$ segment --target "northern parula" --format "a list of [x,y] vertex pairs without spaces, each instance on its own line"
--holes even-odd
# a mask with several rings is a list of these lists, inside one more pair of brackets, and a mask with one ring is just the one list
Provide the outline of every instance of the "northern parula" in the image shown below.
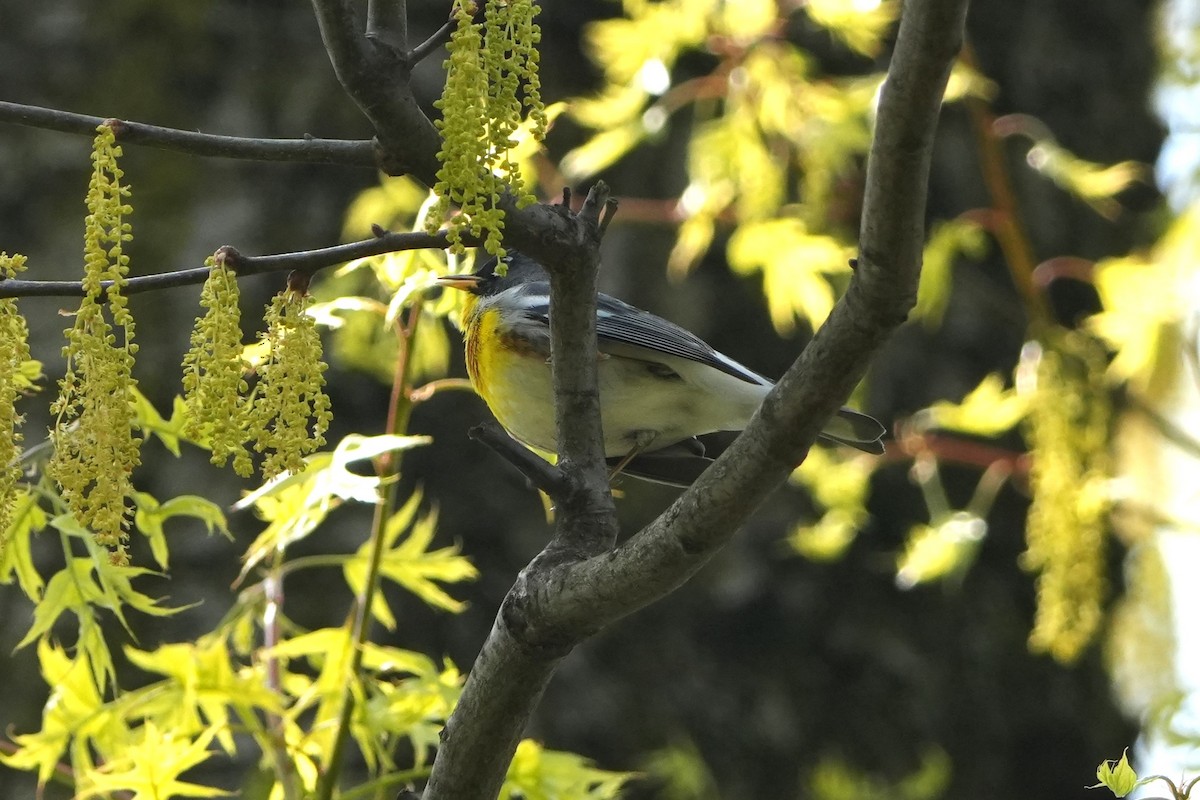
[[[605,455],[625,473],[671,485],[689,485],[711,461],[697,436],[715,432],[742,430],[774,383],[717,351],[690,332],[662,318],[601,293],[597,298],[598,376]],[[470,294],[462,315],[467,367],[471,383],[501,425],[517,441],[548,454],[556,451],[555,414],[550,363],[549,278],[543,266],[525,255],[510,251],[504,276],[497,272],[498,259],[489,259],[473,273],[439,277],[438,283]],[[821,432],[824,439],[876,454],[882,453],[884,427],[873,418],[843,407]]]

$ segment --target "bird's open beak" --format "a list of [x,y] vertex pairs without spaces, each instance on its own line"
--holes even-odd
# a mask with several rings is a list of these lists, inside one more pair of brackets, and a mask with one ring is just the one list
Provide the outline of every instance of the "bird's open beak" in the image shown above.
[[479,285],[482,281],[482,277],[471,274],[459,274],[455,275],[442,276],[436,279],[438,285],[445,286],[469,292],[474,293]]

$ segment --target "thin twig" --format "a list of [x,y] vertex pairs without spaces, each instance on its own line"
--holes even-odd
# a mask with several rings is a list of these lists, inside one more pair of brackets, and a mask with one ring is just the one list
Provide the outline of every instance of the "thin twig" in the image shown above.
[[[1044,294],[1038,291],[1032,277],[1037,264],[1032,245],[1022,222],[1019,205],[1012,184],[1004,151],[994,129],[995,117],[988,101],[978,97],[968,96],[966,103],[979,153],[982,178],[1000,219],[993,232],[1000,247],[1015,285],[1019,292],[1032,319],[1043,322],[1052,321],[1050,308]],[[963,62],[972,69],[977,67],[971,47],[965,43],[960,56]]]
[[1032,282],[1039,290],[1044,291],[1055,281],[1061,279],[1068,279],[1090,284],[1094,284],[1095,274],[1095,261],[1075,256],[1058,256],[1046,260],[1038,264],[1034,269],[1031,275]]
[[[409,174],[431,186],[435,183],[440,164],[437,155],[441,147],[441,136],[413,95],[407,54],[367,36],[358,19],[354,3],[349,0],[311,0],[316,15],[324,45],[339,82],[375,129],[379,168],[389,175]],[[398,0],[377,0],[371,13],[377,24],[382,24],[382,17],[397,10]]]
[[456,20],[450,18],[441,27],[428,38],[412,49],[407,55],[407,63],[410,68],[414,67],[450,40],[451,32],[456,28]]
[[[281,663],[275,649],[280,642],[280,618],[284,601],[283,575],[281,569],[283,562],[282,548],[278,548],[273,556],[270,568],[263,582],[264,597],[265,601],[262,620],[263,632],[263,648],[266,654],[266,679],[268,688],[277,696],[283,695]],[[295,800],[299,796],[295,763],[288,754],[282,715],[273,711],[266,714],[267,723],[263,738],[269,743],[270,757],[275,766],[277,783],[281,788],[284,800]]]
[[430,381],[412,390],[409,396],[410,401],[414,404],[419,404],[427,401],[440,392],[449,390],[474,391],[474,388],[468,379],[458,378],[445,378]]
[[365,140],[340,140],[311,138],[293,139],[274,139],[241,137],[200,133],[123,120],[115,120],[36,106],[0,101],[0,121],[31,127],[93,137],[99,125],[110,121],[118,142],[147,146],[199,156],[267,161],[334,164],[369,167],[376,166],[373,142]]
[[[329,759],[318,784],[316,800],[331,800],[338,782],[348,746],[355,701],[351,686],[362,679],[361,672],[372,619],[372,611],[379,588],[380,575],[386,544],[386,528],[397,507],[400,463],[399,454],[391,453],[377,458],[375,465],[381,488],[374,510],[369,543],[367,571],[352,610],[352,651]],[[412,406],[409,399],[413,351],[422,309],[419,301],[409,312],[407,323],[397,322],[397,332],[400,338],[401,349],[396,361],[386,429],[390,435],[407,432]]]
[[[296,271],[310,274],[324,268],[341,264],[354,259],[400,251],[429,248],[444,249],[447,245],[445,233],[388,233],[366,240],[311,250],[260,256],[247,256],[226,245],[218,251],[235,270],[239,277],[273,272]],[[123,294],[128,295],[203,283],[211,271],[206,266],[150,275],[127,278]],[[0,298],[42,296],[72,297],[85,295],[82,283],[77,281],[44,281],[11,279],[0,281]],[[102,286],[106,287],[112,282],[104,282]]]

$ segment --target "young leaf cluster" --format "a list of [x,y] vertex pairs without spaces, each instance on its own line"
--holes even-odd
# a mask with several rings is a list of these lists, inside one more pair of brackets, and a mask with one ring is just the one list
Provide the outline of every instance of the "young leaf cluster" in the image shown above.
[[[286,795],[313,791],[335,748],[333,732],[349,684],[357,703],[350,730],[382,787],[397,768],[397,743],[409,739],[416,760],[408,780],[420,779],[441,726],[457,698],[461,677],[452,664],[438,665],[421,654],[367,643],[360,673],[350,672],[351,654],[360,646],[345,627],[304,632],[287,622],[261,582],[247,587],[218,629],[191,642],[169,643],[150,649],[126,646],[125,659],[158,679],[135,690],[120,686],[104,616],[111,614],[131,637],[132,612],[157,616],[181,613],[133,586],[153,574],[149,569],[115,564],[48,487],[22,493],[14,509],[8,545],[0,556],[0,583],[16,582],[37,607],[21,648],[37,642],[42,674],[52,691],[39,730],[13,735],[11,747],[0,759],[11,768],[36,771],[40,785],[69,774],[79,797],[107,796],[121,790],[143,796],[217,796],[219,790],[185,779],[189,769],[212,758],[243,759],[249,743],[266,757]],[[306,470],[272,481],[247,499],[271,524],[247,554],[247,571],[268,556],[281,560],[290,544],[314,532],[327,513],[344,499],[372,503],[379,498],[380,478],[358,474],[353,464],[426,442],[421,437],[351,437],[332,452],[310,457]],[[458,611],[462,606],[442,585],[473,578],[476,571],[455,548],[430,549],[436,516],[420,510],[420,497],[414,497],[388,522],[383,574],[440,608]],[[195,496],[162,501],[136,492],[135,528],[146,536],[160,568],[168,567],[166,527],[177,516],[191,517],[223,532],[224,516],[216,505]],[[63,546],[63,567],[46,578],[35,563],[33,541],[41,530],[57,532]],[[361,553],[297,559],[290,568],[343,567],[351,590],[361,589]],[[187,438],[181,413],[166,421],[155,413],[137,422],[167,442]],[[65,619],[74,619],[78,630],[71,649],[59,645]],[[41,506],[45,500],[62,511],[52,518]],[[375,605],[380,618],[395,619],[385,605]],[[280,572],[265,581],[281,581]]]
[[[625,16],[592,24],[587,34],[592,58],[605,72],[606,85],[597,96],[572,103],[571,115],[597,133],[562,160],[563,171],[574,178],[595,174],[646,140],[659,136],[674,116],[685,109],[695,121],[687,156],[688,183],[677,208],[682,217],[669,268],[679,277],[702,259],[724,226],[735,229],[727,250],[731,266],[747,275],[762,275],[775,327],[782,333],[792,332],[797,318],[815,327],[824,320],[848,274],[847,262],[854,243],[838,193],[858,172],[870,141],[873,104],[882,74],[824,75],[811,51],[779,34],[789,24],[786,6],[765,0],[731,3],[714,0],[670,0],[654,3],[626,0]],[[807,16],[859,52],[876,53],[898,14],[898,3],[859,5],[829,1],[804,5]],[[697,50],[718,64],[701,77],[677,77],[676,62]]]
[[1099,782],[1086,788],[1094,789],[1102,787],[1108,789],[1117,798],[1124,798],[1141,787],[1161,782],[1165,787],[1168,795],[1161,800],[1190,800],[1193,791],[1200,783],[1200,778],[1181,778],[1178,782],[1163,775],[1155,775],[1140,777],[1129,762],[1127,748],[1118,760],[1105,760],[1097,767],[1096,775]]

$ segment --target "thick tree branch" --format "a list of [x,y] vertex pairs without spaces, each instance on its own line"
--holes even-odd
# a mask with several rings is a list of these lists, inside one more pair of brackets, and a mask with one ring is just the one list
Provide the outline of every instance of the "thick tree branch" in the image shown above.
[[408,32],[406,0],[368,0],[366,38],[402,54],[407,51]]
[[[409,54],[377,41],[362,30],[351,0],[312,0],[324,43],[339,82],[375,128],[379,167],[389,175],[409,174],[433,187],[440,166],[437,156],[441,146],[441,136],[413,98],[409,80],[411,68],[441,43],[453,27],[450,22]],[[564,207],[536,204],[520,209],[511,193],[500,199],[505,213],[505,245],[520,250],[544,264],[562,265],[571,272],[581,242],[579,221]],[[368,9],[368,14],[401,13],[404,3],[392,0]]]
[[492,629],[470,673],[459,702],[443,730],[443,740],[424,794],[427,799],[495,798],[522,732],[558,662],[584,636],[566,635],[535,623],[547,599],[546,577],[558,564],[574,563],[610,549],[617,533],[615,510],[609,488],[602,441],[597,373],[596,300],[601,214],[609,206],[607,186],[594,186],[578,216],[570,213],[568,206],[541,207],[554,235],[539,241],[555,258],[548,261],[551,280],[551,359],[555,397],[560,476],[554,478],[557,524],[553,541],[521,574],[504,601]]
[[312,0],[322,38],[339,82],[375,128],[380,168],[390,175],[410,174],[429,185],[434,185],[439,166],[437,155],[442,141],[433,124],[417,104],[410,85],[410,66],[407,52],[390,42],[407,23],[396,23],[393,15],[405,13],[404,4],[395,0],[377,0],[369,10],[373,26],[386,26],[387,33],[382,40],[369,36],[358,20],[352,0]]
[[807,453],[822,426],[863,376],[871,357],[905,318],[915,302],[923,242],[927,181],[938,114],[951,63],[960,49],[967,2],[963,0],[909,0],[905,4],[896,47],[882,92],[868,167],[858,266],[849,290],[806,349],[778,383],[744,432],[713,466],[656,521],[607,556],[561,567],[551,580],[559,589],[545,609],[545,623],[569,630],[587,630],[611,622],[660,597],[687,579],[716,552],[764,497],[781,484]]
[[[228,246],[218,249],[240,277],[271,272],[294,271],[310,273],[355,259],[392,252],[417,249],[447,247],[445,233],[415,233],[384,233],[371,239],[312,250],[261,256],[247,256]],[[203,283],[211,270],[207,267],[199,267],[152,275],[127,278],[124,294],[128,295]],[[84,291],[80,281],[44,281],[12,279],[0,281],[0,298],[13,297],[52,296],[69,297],[82,296]]]
[[[390,175],[409,174],[432,187],[436,181],[441,137],[412,95],[409,79],[411,68],[445,42],[454,24],[449,22],[408,53],[368,35],[355,14],[353,0],[312,0],[324,43],[340,83],[378,133],[374,141],[334,140],[307,138],[291,140],[247,138],[200,133],[120,120],[115,129],[119,141],[201,156],[258,160],[340,164],[378,168]],[[536,204],[520,209],[512,195],[505,195],[500,202],[506,213],[505,243],[548,265],[570,262],[580,239],[577,219],[565,207]],[[0,121],[89,136],[106,118],[0,101]],[[405,4],[393,1],[375,6],[375,13],[381,21],[387,8],[398,14]]]
[[[398,119],[387,140],[399,142],[394,153],[378,141],[314,139],[259,139],[200,133],[116,119],[114,129],[120,143],[153,147],[198,156],[254,160],[336,164],[380,168],[392,175],[410,173],[432,186],[435,181],[440,137],[409,96],[397,99],[398,106],[379,119],[370,118],[375,125]],[[569,262],[580,240],[578,223],[567,207],[535,204],[520,210],[510,195],[501,201],[506,213],[506,243],[546,264]],[[365,37],[348,35],[354,30],[352,8],[332,0],[313,0],[319,11],[322,7],[335,21],[322,26],[323,36],[329,31],[326,47],[339,49],[334,64],[343,63],[356,80],[371,84],[399,79],[407,87],[407,72],[402,79],[389,77],[370,54],[374,47]],[[97,126],[113,119],[0,101],[0,121],[92,137]],[[452,27],[450,23],[401,59],[414,65],[438,47]],[[78,294],[69,288],[44,286],[41,295]],[[411,141],[404,139],[409,130],[416,132]],[[412,153],[401,158],[395,153]]]
[[577,250],[577,259],[555,261],[551,273],[551,358],[553,369],[559,466],[576,479],[577,496],[558,498],[562,511],[556,535],[558,544],[598,552],[608,548],[616,535],[615,521],[603,531],[593,530],[590,522],[578,529],[571,518],[572,511],[587,512],[585,519],[593,519],[591,512],[612,513],[613,507],[608,481],[600,418],[600,406],[596,357],[580,355],[597,353],[596,310],[601,215],[609,200],[609,189],[601,182],[593,187],[576,219],[583,223],[580,228],[586,239]]
[[441,732],[441,744],[423,796],[424,800],[452,800],[496,797],[520,738],[553,673],[570,648],[531,646],[525,641],[519,621],[516,632],[510,626],[510,619],[522,613],[506,600],[470,672],[467,684],[451,718]]
[[[561,523],[554,543],[524,570],[505,602],[448,726],[425,796],[426,800],[490,800],[495,796],[516,741],[555,666],[569,649],[603,626],[670,592],[697,571],[731,536],[750,513],[802,461],[821,428],[863,375],[871,358],[915,303],[923,240],[926,187],[938,112],[952,61],[960,47],[967,0],[908,0],[881,100],[868,171],[858,267],[850,289],[813,340],[774,389],[742,435],[702,477],[650,526],[613,550],[579,560],[554,547],[563,533]],[[587,259],[579,256],[567,264],[541,259],[552,266],[552,342],[559,420],[587,421],[595,402],[584,373],[569,385],[560,382],[565,360],[578,362],[595,375],[594,297],[581,299],[584,279],[595,280]],[[600,443],[595,431],[583,431],[578,442],[580,457],[588,459]],[[527,243],[524,218],[506,242],[539,257]],[[564,460],[575,434],[560,425],[560,453]],[[581,521],[594,512],[601,527],[604,507],[581,508]],[[528,243],[546,246],[547,235]],[[547,230],[570,223],[558,218]]]
[[97,126],[110,121],[118,141],[124,144],[142,145],[199,156],[254,160],[336,164],[369,167],[375,167],[375,146],[369,141],[314,139],[262,139],[199,133],[122,120],[115,120],[40,107],[0,101],[0,121],[31,127],[94,137]]

